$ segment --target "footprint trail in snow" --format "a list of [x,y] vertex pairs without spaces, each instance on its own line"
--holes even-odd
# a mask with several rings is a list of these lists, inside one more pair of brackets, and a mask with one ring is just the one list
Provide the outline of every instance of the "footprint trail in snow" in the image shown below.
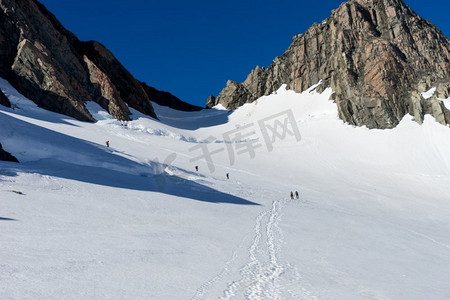
[[226,273],[232,272],[232,269],[237,270],[240,275],[240,279],[229,282],[219,299],[247,299],[251,300],[256,299],[316,299],[306,289],[302,288],[302,278],[296,269],[287,263],[281,261],[280,256],[281,248],[284,243],[282,232],[279,226],[283,208],[289,203],[289,200],[277,199],[272,202],[271,208],[260,213],[255,219],[254,234],[251,244],[247,250],[247,254],[241,254],[241,256],[248,256],[244,265],[231,267],[239,254],[234,253],[232,258],[226,263],[222,271],[216,276],[207,282],[198,289],[196,295],[191,299],[204,299],[207,294],[208,290],[212,285],[217,284],[221,281]]

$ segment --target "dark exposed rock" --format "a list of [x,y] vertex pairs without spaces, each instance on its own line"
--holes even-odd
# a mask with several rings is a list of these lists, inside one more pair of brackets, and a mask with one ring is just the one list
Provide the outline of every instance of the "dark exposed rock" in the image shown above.
[[215,100],[216,102],[221,104],[225,107],[229,109],[235,109],[243,104],[251,102],[255,100],[251,92],[247,89],[245,85],[234,81],[228,80],[225,88],[221,92]]
[[[113,112],[112,115],[116,114],[118,119],[128,120],[129,111],[125,104],[126,103],[131,107],[143,113],[156,118],[154,111],[149,98],[143,87],[120,63],[109,50],[99,43],[94,41],[82,42],[77,44],[77,48],[83,56],[89,67],[89,71],[91,75],[91,80],[94,84],[99,85],[102,91],[102,97],[109,102],[108,111]],[[103,80],[94,79],[100,70],[106,75],[100,76]],[[116,92],[110,90],[114,87]]]
[[[96,101],[113,116],[120,120],[129,120],[129,106],[143,113],[156,118],[150,99],[143,85],[132,76],[120,63],[109,50],[97,42],[82,42],[73,34],[64,28],[56,18],[41,4],[35,0],[0,0],[0,76],[6,79],[22,94],[43,108],[68,115],[83,121],[95,121],[85,107],[85,101]],[[166,99],[173,104],[175,97],[165,92],[161,92],[163,96],[158,97],[162,102]],[[160,91],[154,90],[152,94],[156,94]]]
[[122,98],[120,93],[109,77],[94,63],[86,56],[84,56],[84,60],[87,64],[90,76],[90,81],[94,84],[95,88],[96,101],[106,110],[112,115],[121,120],[129,120],[128,116],[130,112],[128,108]]
[[11,104],[9,100],[0,89],[0,104],[7,107],[11,107]]
[[320,24],[314,24],[305,33],[295,36],[290,47],[267,68],[256,67],[242,84],[234,83],[225,87],[213,103],[209,102],[208,107],[220,103],[228,108],[233,109],[247,102],[251,102],[264,95],[268,95],[285,83],[291,89],[298,92],[302,91],[322,80],[321,90],[329,86],[334,90],[333,96],[338,108],[340,118],[349,123],[360,126],[365,125],[370,128],[393,128],[409,112],[418,122],[422,122],[424,114],[431,114],[441,123],[446,124],[450,123],[449,112],[438,99],[424,100],[420,93],[439,85],[438,92],[441,98],[449,93],[450,85],[450,41],[432,24],[416,14],[400,0],[350,0],[332,12],[332,15]]
[[[92,85],[89,81],[84,63],[71,44],[77,40],[75,36],[63,28],[53,15],[37,2],[32,0],[0,0],[0,14],[4,24],[0,30],[2,35],[8,42],[2,45],[1,64],[5,66],[1,75],[6,79],[21,93],[43,108],[69,115],[81,120],[88,121],[94,120],[84,106],[84,100],[92,100],[90,96]],[[8,37],[9,32],[5,31],[10,29],[13,37]]]
[[0,161],[4,161],[19,162],[16,157],[15,157],[9,153],[5,151],[0,142]]
[[210,95],[207,99],[206,103],[206,107],[209,108],[215,105],[216,101],[216,97],[212,95]]
[[151,101],[163,106],[167,106],[174,109],[184,111],[198,111],[202,110],[202,107],[196,106],[183,101],[168,92],[158,90],[153,87],[149,86],[144,82],[140,82],[146,92],[150,100]]

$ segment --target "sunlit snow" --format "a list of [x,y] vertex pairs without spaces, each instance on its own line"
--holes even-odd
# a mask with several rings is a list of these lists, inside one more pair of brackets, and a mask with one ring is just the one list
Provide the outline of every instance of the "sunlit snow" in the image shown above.
[[[120,122],[112,118],[97,104],[90,102],[86,105],[98,122],[86,123],[41,109],[15,91],[6,81],[0,80],[0,87],[13,103],[13,108],[0,107],[0,141],[5,149],[15,155],[22,163],[0,162],[0,296],[6,299],[450,299],[450,255],[450,130],[427,115],[422,126],[407,117],[393,130],[371,130],[346,124],[340,119],[329,88],[319,95],[313,88],[299,94],[281,87],[276,93],[261,98],[234,111],[212,109],[195,112],[180,112],[154,104],[160,122],[133,111],[130,122]],[[290,191],[299,191],[299,199],[290,199]]]
[[434,87],[425,92],[421,93],[423,98],[426,99],[427,99],[431,98],[434,94],[436,90],[436,87]]

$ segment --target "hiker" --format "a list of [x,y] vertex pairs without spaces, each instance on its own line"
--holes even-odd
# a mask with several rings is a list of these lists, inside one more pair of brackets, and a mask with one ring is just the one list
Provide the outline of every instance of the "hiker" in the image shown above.
[[109,144],[109,140],[106,141],[106,146],[109,147],[110,145]]
[[226,173],[226,176],[228,180],[229,178],[229,173]]
[[299,199],[299,194],[297,190],[295,193],[296,200],[297,199]]
[[198,173],[198,166],[195,166],[195,169]]
[[294,199],[294,195],[292,191],[291,190],[290,195],[291,199]]

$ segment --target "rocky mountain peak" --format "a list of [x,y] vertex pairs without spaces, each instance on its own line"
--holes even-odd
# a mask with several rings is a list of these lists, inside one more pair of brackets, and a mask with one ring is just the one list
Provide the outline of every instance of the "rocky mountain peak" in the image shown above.
[[[209,107],[219,103],[228,108],[233,109],[245,103],[251,102],[264,95],[270,94],[283,84],[287,84],[288,88],[300,92],[322,80],[319,91],[329,86],[334,90],[333,97],[337,104],[340,118],[351,124],[373,128],[393,128],[409,112],[420,124],[425,114],[431,114],[442,124],[450,124],[450,113],[438,98],[447,98],[450,93],[450,41],[433,24],[421,18],[400,0],[349,0],[332,11],[332,15],[319,24],[315,23],[304,33],[293,37],[293,41],[284,54],[274,59],[273,63],[267,68],[255,67],[243,83],[229,82],[216,98],[214,103],[209,102]],[[436,86],[435,96],[425,100],[421,93]]]
[[[169,93],[156,90],[136,80],[105,46],[95,41],[82,42],[73,34],[64,28],[54,15],[36,0],[0,0],[0,77],[6,79],[22,94],[43,108],[71,116],[84,121],[95,121],[83,104],[87,101],[95,101],[117,119],[122,120],[129,120],[130,107],[150,116],[156,118],[151,101],[156,97],[159,104],[184,109],[201,109],[183,102]],[[7,101],[0,96],[0,104],[8,105]],[[146,91],[152,91],[150,96]]]

